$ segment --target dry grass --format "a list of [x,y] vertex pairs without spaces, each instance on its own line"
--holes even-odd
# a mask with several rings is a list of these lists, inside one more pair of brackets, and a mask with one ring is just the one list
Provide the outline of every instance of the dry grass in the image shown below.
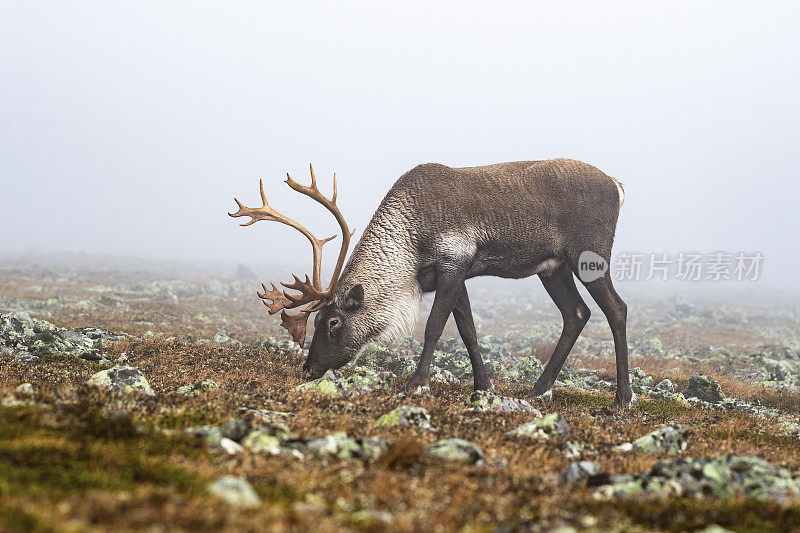
[[[622,524],[669,528],[666,515],[595,502],[588,494],[560,486],[555,478],[570,464],[559,452],[562,442],[529,442],[506,438],[504,433],[531,418],[525,413],[472,414],[463,412],[461,402],[469,393],[469,385],[434,385],[432,398],[418,398],[411,402],[429,409],[436,433],[404,429],[370,429],[375,418],[403,402],[392,391],[338,399],[296,395],[289,390],[300,381],[296,357],[253,347],[233,348],[187,345],[157,338],[143,342],[126,341],[114,347],[114,352],[126,351],[132,363],[144,371],[158,396],[134,400],[107,397],[81,385],[92,371],[78,361],[60,361],[55,371],[49,362],[22,364],[4,358],[0,376],[7,391],[22,380],[36,383],[40,422],[13,427],[21,449],[41,449],[45,438],[67,443],[90,411],[99,430],[109,426],[98,417],[121,410],[128,413],[124,419],[146,426],[180,428],[203,423],[219,423],[235,415],[239,406],[294,412],[287,422],[295,433],[308,438],[345,430],[351,436],[373,435],[390,439],[393,443],[382,459],[372,464],[313,458],[300,460],[246,453],[237,457],[212,457],[183,441],[175,441],[171,451],[153,434],[163,459],[194,477],[188,486],[168,476],[163,481],[131,480],[110,489],[103,482],[39,493],[34,502],[14,485],[0,492],[0,524],[43,530],[61,523],[119,529],[143,529],[159,524],[168,528],[239,530],[356,530],[451,531],[468,525],[487,530],[499,525],[554,524],[565,522],[580,526],[595,519],[601,529]],[[610,447],[639,436],[670,420],[690,424],[693,430],[687,455],[702,457],[730,453],[759,456],[797,472],[800,467],[795,441],[780,436],[774,425],[747,415],[696,411],[659,401],[646,401],[628,413],[606,414],[612,397],[556,389],[553,403],[541,408],[565,414],[571,426],[570,440],[584,445],[607,472],[638,472],[650,468],[660,457],[609,453]],[[196,490],[201,482],[226,473],[246,476],[266,501],[260,509],[232,511]],[[465,437],[486,450],[489,465],[481,467],[435,463],[422,456],[423,447],[441,437]],[[143,445],[149,437],[134,436],[123,427],[87,440],[87,447],[138,460],[130,439]],[[209,376],[222,384],[218,393],[190,399],[173,394],[177,386]],[[700,523],[719,521],[734,527],[742,517],[727,520],[717,513],[726,503],[697,506]],[[519,398],[529,388],[499,381],[499,392]],[[782,519],[800,527],[798,509],[779,507]],[[390,525],[363,511],[389,513]],[[758,522],[759,527],[769,527],[767,519]]]

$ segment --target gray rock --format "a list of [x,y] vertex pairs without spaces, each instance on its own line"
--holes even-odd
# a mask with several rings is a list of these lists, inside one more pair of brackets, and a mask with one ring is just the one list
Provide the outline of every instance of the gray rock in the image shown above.
[[414,406],[402,405],[379,417],[373,425],[373,428],[396,427],[418,427],[422,429],[431,430],[433,429],[430,422],[430,416],[427,410],[423,408]]
[[597,474],[600,472],[600,466],[598,462],[591,461],[572,462],[567,469],[561,474],[560,479],[562,483],[571,485]]
[[34,395],[34,389],[31,383],[25,383],[18,385],[15,389],[14,395],[18,398],[32,398]]
[[352,392],[369,392],[381,390],[384,391],[389,389],[396,376],[392,373],[387,371],[378,371],[366,368],[358,368],[355,373],[344,379],[344,388]]
[[653,466],[650,471],[634,476],[622,476],[616,477],[600,474],[591,477],[587,482],[601,497],[616,498],[642,495],[700,497],[709,497],[728,498],[736,495],[763,500],[773,499],[796,498],[800,495],[800,481],[791,472],[773,465],[759,458],[736,456],[726,456],[703,459],[687,459],[681,458],[662,461]]
[[363,367],[391,372],[397,376],[409,374],[415,369],[415,364],[412,358],[403,356],[399,353],[392,350],[374,345],[369,345],[359,353],[349,366]]
[[505,434],[513,437],[522,437],[538,439],[546,439],[554,437],[566,436],[569,432],[569,425],[565,418],[559,413],[551,413],[539,419],[522,425]]
[[316,394],[324,396],[328,396],[335,397],[343,395],[347,387],[344,379],[341,373],[336,370],[328,370],[322,377],[302,384],[293,389],[295,392]]
[[205,425],[195,427],[185,428],[182,432],[182,434],[200,439],[202,439],[207,446],[212,448],[219,447],[222,436],[219,427]]
[[539,377],[545,367],[537,357],[531,355],[522,358],[506,373],[506,377],[513,381],[529,383],[534,384]]
[[244,448],[239,443],[227,438],[222,437],[220,441],[219,448],[226,453],[230,455],[234,455],[238,454],[242,452]]
[[222,330],[216,332],[211,341],[217,344],[222,344],[232,346],[240,346],[241,344],[236,338],[235,333]]
[[278,436],[273,434],[269,431],[260,429],[256,429],[248,434],[241,442],[242,446],[252,452],[257,453],[266,453],[270,455],[279,455],[285,452],[282,447],[282,439]]
[[692,397],[709,402],[718,402],[725,399],[725,395],[717,382],[708,375],[694,374],[689,379],[686,396],[691,398]]
[[674,392],[674,386],[670,379],[664,379],[656,385],[656,389],[667,392]]
[[229,419],[220,428],[222,436],[236,442],[241,442],[246,437],[250,430],[250,427],[243,421],[236,419]]
[[260,499],[250,484],[245,479],[232,476],[223,476],[208,485],[208,492],[231,505],[246,507],[258,507],[261,503]]
[[678,424],[671,424],[658,429],[629,443],[625,443],[616,447],[615,450],[624,452],[637,451],[649,453],[665,453],[676,454],[681,453],[687,448],[687,439],[689,432],[689,426]]
[[355,460],[373,460],[378,458],[385,450],[387,446],[387,440],[376,438],[369,438],[351,439],[343,432],[330,435],[309,441],[300,448],[301,453],[314,455],[318,457],[329,456],[340,459]]
[[217,390],[220,386],[212,379],[204,379],[193,384],[179,387],[176,391],[180,394],[188,396],[196,396]]
[[27,312],[15,312],[4,314],[0,313],[0,352],[13,356],[18,361],[30,361],[38,357],[67,355],[93,362],[103,360],[102,352],[108,343],[115,342],[122,339],[124,335],[93,327],[80,328],[72,330],[58,327],[44,320],[32,317]]
[[101,371],[95,374],[89,379],[88,384],[116,392],[128,394],[131,393],[143,393],[147,395],[153,396],[154,392],[145,377],[138,368],[127,365],[117,365],[109,369]]
[[426,455],[445,461],[460,462],[475,464],[483,461],[484,453],[478,446],[468,441],[458,438],[451,438],[438,441],[428,446],[425,450]]
[[496,395],[493,391],[485,391],[479,390],[472,393],[465,402],[465,404],[469,410],[478,412],[491,411],[497,411],[508,412],[515,411],[530,412],[540,416],[539,411],[532,407],[530,403],[525,400],[518,399]]
[[443,383],[453,385],[459,384],[459,379],[453,375],[450,371],[440,368],[434,365],[431,365],[430,374],[430,381],[433,382]]

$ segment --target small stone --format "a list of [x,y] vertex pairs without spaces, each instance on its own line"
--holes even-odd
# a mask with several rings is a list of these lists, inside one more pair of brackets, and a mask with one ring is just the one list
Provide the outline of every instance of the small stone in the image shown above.
[[561,482],[565,484],[574,484],[580,481],[587,479],[591,476],[598,474],[600,471],[600,466],[598,462],[591,461],[572,462],[569,467],[563,472],[560,478]]
[[525,400],[518,399],[496,395],[493,391],[478,390],[473,392],[464,403],[469,409],[476,412],[493,411],[509,412],[514,411],[530,412],[541,417],[541,413]]
[[710,376],[698,374],[694,374],[689,379],[686,396],[689,397],[694,397],[707,402],[718,402],[724,400],[725,396],[719,384]]
[[687,446],[687,439],[689,432],[689,426],[678,424],[671,424],[658,429],[631,442],[623,444],[614,448],[617,451],[625,452],[636,451],[651,453],[661,453],[678,454],[683,452]]
[[117,365],[109,369],[101,371],[95,374],[89,379],[88,384],[116,392],[126,393],[125,394],[138,392],[152,396],[155,394],[144,376],[138,368],[126,365]]
[[229,455],[234,455],[238,454],[242,452],[244,448],[239,443],[228,438],[224,437],[220,439],[219,448]]
[[342,374],[336,370],[328,370],[322,377],[302,384],[292,389],[296,392],[303,393],[309,393],[334,397],[341,396],[347,388]]
[[18,398],[32,398],[34,394],[34,389],[31,383],[23,383],[15,388],[15,396]]
[[373,424],[373,428],[390,427],[418,427],[422,429],[431,430],[433,429],[430,423],[430,415],[426,409],[419,407],[402,405],[383,415]]
[[208,447],[219,447],[222,436],[219,428],[215,426],[210,426],[206,425],[204,426],[200,426],[187,428],[182,431],[183,435],[192,436],[203,440]]
[[248,434],[241,443],[243,447],[254,453],[266,453],[272,455],[279,455],[282,453],[281,444],[281,439],[277,436],[270,434],[270,432],[259,429],[256,429]]
[[249,426],[243,421],[236,419],[229,419],[220,428],[222,436],[236,442],[241,442],[246,437],[250,430]]
[[394,373],[383,371],[377,371],[366,368],[358,368],[355,373],[344,380],[344,387],[349,390],[355,392],[370,392],[378,390],[388,390],[396,377]]
[[447,461],[460,462],[475,464],[482,461],[485,453],[476,445],[468,441],[458,438],[451,438],[438,441],[428,446],[425,451],[426,455],[439,459]]
[[562,436],[569,434],[569,425],[566,419],[559,413],[551,413],[542,418],[522,425],[507,433],[505,435],[516,437],[524,437],[538,439],[544,439]]
[[193,384],[180,387],[177,389],[177,393],[189,396],[195,396],[219,389],[219,386],[213,379],[204,379]]
[[656,385],[656,389],[667,392],[674,392],[674,386],[670,379],[664,379]]
[[437,367],[439,366],[432,365],[430,371],[430,381],[435,382],[448,384],[455,385],[459,384],[459,380],[453,373],[448,370]]
[[208,491],[213,495],[219,498],[229,504],[244,507],[257,507],[262,503],[252,487],[245,479],[232,476],[224,476],[211,483],[208,486]]

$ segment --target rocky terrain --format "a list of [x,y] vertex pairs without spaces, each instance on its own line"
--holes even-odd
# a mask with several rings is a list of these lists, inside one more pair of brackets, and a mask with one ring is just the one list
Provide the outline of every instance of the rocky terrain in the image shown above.
[[[789,530],[800,526],[800,295],[728,286],[705,292],[679,283],[665,288],[633,283],[618,288],[628,303],[631,380],[639,402],[628,412],[611,411],[614,386],[613,342],[601,313],[591,304],[593,315],[548,401],[525,399],[559,336],[560,316],[536,280],[513,282],[478,281],[470,287],[482,351],[496,388],[494,393],[472,393],[469,359],[451,323],[435,354],[431,391],[410,397],[402,393],[404,379],[413,369],[420,351],[419,333],[386,346],[370,346],[346,367],[305,384],[298,373],[305,351],[286,336],[254,295],[258,284],[250,267],[182,265],[78,258],[5,258],[0,271],[0,530],[217,530],[516,531]],[[269,280],[270,269],[256,269]]]

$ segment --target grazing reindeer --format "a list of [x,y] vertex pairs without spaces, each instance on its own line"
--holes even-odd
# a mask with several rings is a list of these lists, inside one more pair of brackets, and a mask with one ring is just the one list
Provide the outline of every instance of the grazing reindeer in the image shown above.
[[[332,238],[318,240],[305,227],[270,208],[261,186],[262,208],[247,208],[236,199],[239,209],[232,217],[250,216],[246,226],[263,219],[293,226],[307,237],[313,248],[313,276],[283,286],[299,291],[300,295],[263,285],[262,297],[271,314],[282,310],[282,324],[302,345],[309,314],[316,312],[314,334],[303,370],[306,378],[320,377],[327,369],[338,368],[350,361],[368,341],[387,339],[410,330],[414,322],[422,293],[436,291],[426,330],[420,361],[407,386],[409,390],[428,385],[433,351],[451,312],[470,357],[476,390],[492,389],[480,352],[464,280],[485,275],[518,279],[537,274],[563,316],[563,330],[552,355],[530,396],[548,396],[567,356],[591,313],[579,294],[572,274],[578,274],[580,253],[590,250],[609,262],[619,211],[625,193],[618,181],[590,165],[565,158],[543,161],[515,162],[468,168],[451,168],[438,164],[421,164],[400,177],[382,201],[343,270],[351,233],[336,205],[336,181],[331,199],[319,193],[312,168],[310,186],[304,186],[287,177],[289,187],[323,204],[335,217],[344,235],[338,259],[328,288],[322,288],[320,277],[322,246]],[[626,331],[627,308],[606,272],[602,277],[583,283],[609,321],[615,344],[617,381],[615,407],[627,407],[633,398],[629,382]],[[310,304],[293,317],[284,311]]]

